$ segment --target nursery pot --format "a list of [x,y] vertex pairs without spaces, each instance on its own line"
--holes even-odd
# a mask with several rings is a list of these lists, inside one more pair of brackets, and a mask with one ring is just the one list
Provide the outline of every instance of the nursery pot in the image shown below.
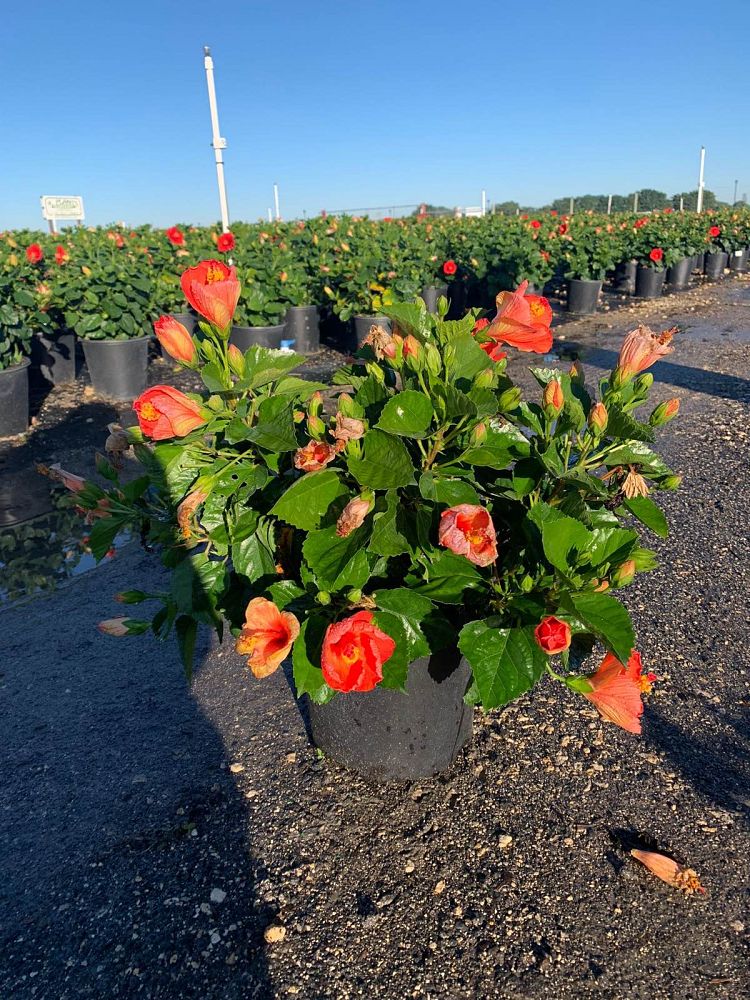
[[444,284],[436,286],[425,286],[422,291],[421,296],[425,302],[428,312],[433,313],[437,313],[437,304],[439,297],[447,295],[448,286]]
[[377,326],[383,329],[386,333],[390,334],[391,330],[391,322],[387,317],[378,315],[374,316],[355,315],[353,319],[354,336],[356,348],[360,347],[368,335],[370,330],[373,325]]
[[132,400],[145,389],[148,357],[149,336],[145,335],[140,337],[124,340],[97,340],[82,338],[83,350],[92,384],[97,393],[110,398],[123,401]]
[[633,295],[635,291],[637,264],[634,260],[620,262],[615,268],[613,280],[613,290],[621,294]]
[[455,280],[447,287],[447,297],[449,301],[449,310],[447,316],[448,319],[461,319],[465,315],[467,307],[467,287],[464,281]]
[[309,704],[313,742],[327,756],[372,780],[408,781],[432,775],[448,768],[473,732],[473,710],[462,701],[472,679],[469,665],[456,649],[451,649],[416,660],[409,665],[405,693],[380,687],[366,693],[338,694],[326,705]]
[[657,270],[646,266],[638,265],[636,273],[636,277],[635,296],[643,298],[658,298],[662,293],[666,275],[666,270]]
[[692,268],[693,258],[685,258],[668,268],[666,281],[672,290],[680,290],[686,288],[688,284]]
[[286,320],[287,335],[290,340],[294,340],[293,350],[303,355],[311,355],[320,352],[320,316],[318,307],[314,305],[290,307],[287,313]]
[[75,358],[76,352],[75,332],[66,330],[53,337],[37,332],[32,336],[31,347],[31,361],[32,367],[38,370],[45,379],[55,385],[71,382],[75,380],[76,370]]
[[743,249],[735,249],[729,256],[728,264],[730,272],[735,273],[745,273],[748,269],[748,264],[747,251]]
[[256,327],[232,326],[229,342],[243,352],[252,346],[258,346],[276,349],[280,348],[286,329],[286,323],[272,326]]
[[591,314],[596,311],[598,299],[603,283],[599,280],[568,279],[566,283],[567,289],[567,310],[572,313],[583,314]]
[[727,264],[728,255],[724,252],[719,252],[715,253],[706,253],[704,263],[704,272],[707,279],[716,280],[722,277],[725,268]]
[[[188,312],[189,313],[169,314],[172,318],[183,325],[191,336],[196,332],[198,319],[194,313]],[[167,361],[172,361],[174,360],[156,338],[159,351],[162,358]]]
[[705,256],[704,252],[699,254],[696,254],[694,258],[693,269],[694,272],[702,273],[704,268]]
[[25,358],[19,364],[6,369],[0,370],[0,437],[12,436],[22,434],[28,429],[29,412],[28,371],[30,360]]

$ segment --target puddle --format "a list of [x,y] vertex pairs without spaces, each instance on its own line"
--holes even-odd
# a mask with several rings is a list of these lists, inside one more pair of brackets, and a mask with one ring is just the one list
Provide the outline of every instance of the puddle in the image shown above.
[[[26,512],[32,514],[21,520],[19,508],[1,504],[0,509],[0,605],[6,605],[56,589],[77,576],[96,568],[97,564],[86,543],[90,527],[70,504],[68,491],[47,485],[30,493],[24,476],[21,480],[22,494],[27,503]],[[123,533],[114,541],[113,552],[127,544],[132,539],[128,533]],[[2,498],[7,500],[7,488]]]

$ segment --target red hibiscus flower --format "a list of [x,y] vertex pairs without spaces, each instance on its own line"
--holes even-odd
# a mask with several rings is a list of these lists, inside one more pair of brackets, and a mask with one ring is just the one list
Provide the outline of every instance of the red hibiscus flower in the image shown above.
[[551,216],[555,217],[558,215],[558,211],[556,210],[551,210],[550,213]]
[[457,273],[457,265],[455,261],[451,259],[445,261],[442,267],[443,273],[447,276],[451,276]]
[[69,259],[69,255],[67,250],[61,245],[57,245],[55,252],[55,260],[58,265],[62,265]]
[[561,223],[558,227],[558,233],[561,235],[565,235],[568,231],[569,226],[565,223]]
[[332,689],[344,692],[365,692],[373,690],[383,679],[382,665],[393,655],[396,645],[393,639],[373,624],[373,612],[362,610],[350,617],[329,626],[325,634],[321,655],[321,666],[324,679]]
[[660,262],[663,258],[664,253],[662,248],[656,247],[649,252],[649,256],[650,260],[656,263]]
[[217,243],[217,248],[219,252],[226,253],[235,249],[235,236],[230,232],[226,232],[218,236]]
[[478,505],[462,504],[442,511],[439,529],[439,543],[457,554],[465,556],[469,561],[481,567],[489,565],[497,558],[497,550],[495,529],[488,511]]
[[227,329],[232,321],[240,293],[240,283],[236,277],[236,269],[216,260],[207,260],[200,263],[195,267],[189,268],[181,275],[181,283],[184,294],[191,306],[211,323],[222,329]]
[[[552,347],[552,333],[550,327],[552,316],[552,311],[546,298],[541,296],[524,294],[529,282],[525,281],[513,292],[506,291],[499,293],[496,300],[498,309],[496,316],[485,331],[488,337],[497,342],[508,344],[526,352],[545,353]],[[483,344],[488,354],[492,355]]]
[[27,260],[31,263],[38,263],[42,261],[43,257],[43,252],[41,246],[37,243],[35,243],[26,248],[26,254]]
[[719,236],[721,232],[720,227],[716,226],[711,226],[708,232],[710,237],[714,238]]
[[651,683],[656,679],[652,673],[642,677],[642,666],[640,654],[634,651],[625,667],[613,654],[608,653],[595,673],[583,679],[589,689],[585,690],[582,686],[577,688],[596,708],[603,719],[614,723],[629,732],[636,734],[641,734],[641,717],[643,713],[642,692],[650,690]]
[[167,229],[165,234],[170,243],[175,246],[183,246],[185,243],[185,237],[182,231],[176,226],[170,227],[172,228]]
[[250,601],[246,609],[245,623],[236,641],[236,651],[242,655],[248,655],[248,665],[255,677],[262,678],[272,674],[279,666],[289,653],[300,631],[299,621],[293,613],[280,611],[273,602],[258,596]]
[[144,434],[154,440],[163,440],[175,437],[183,437],[207,422],[207,418],[201,406],[173,387],[164,385],[158,385],[148,389],[134,401],[133,408],[137,415],[140,427]]
[[308,444],[296,451],[294,458],[295,467],[306,472],[312,472],[321,470],[336,457],[336,451],[334,447],[325,442],[311,440]]
[[638,229],[646,225],[649,219],[646,218],[643,218],[636,220],[634,224],[634,228]]
[[547,655],[555,655],[569,648],[571,641],[571,630],[568,624],[553,616],[548,616],[534,629],[534,635],[537,643]]
[[539,229],[541,226],[541,222],[535,219],[530,221],[530,227],[534,229]]

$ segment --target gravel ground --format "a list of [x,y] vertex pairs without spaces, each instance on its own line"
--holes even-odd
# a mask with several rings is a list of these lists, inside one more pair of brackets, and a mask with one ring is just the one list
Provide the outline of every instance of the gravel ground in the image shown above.
[[[682,327],[674,355],[654,368],[656,398],[681,397],[682,415],[661,437],[666,458],[686,476],[683,492],[663,496],[674,536],[654,542],[663,566],[627,590],[645,662],[660,675],[640,740],[599,721],[594,711],[547,683],[503,711],[476,716],[475,736],[448,773],[412,786],[372,786],[315,754],[283,672],[258,683],[231,650],[204,645],[193,690],[186,690],[175,652],[143,638],[118,641],[98,636],[94,623],[117,612],[110,595],[125,586],[152,586],[160,570],[135,545],[110,562],[58,591],[0,612],[2,739],[0,854],[0,998],[50,1000],[84,997],[223,998],[517,998],[629,1000],[633,998],[738,998],[750,992],[747,891],[750,884],[749,681],[745,651],[750,641],[748,439],[750,396],[750,284],[734,283],[565,325],[557,350],[580,353],[592,382],[635,319]],[[83,394],[82,382],[74,392],[53,392],[43,404],[34,434],[1,452],[6,473],[19,474],[34,461],[56,459],[77,469],[115,409]],[[708,893],[687,898],[659,882],[628,857],[631,845],[665,848],[698,871]]]

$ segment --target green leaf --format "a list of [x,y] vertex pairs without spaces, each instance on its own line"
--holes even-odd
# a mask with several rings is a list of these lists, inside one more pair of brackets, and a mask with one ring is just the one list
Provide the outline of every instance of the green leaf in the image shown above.
[[234,539],[231,552],[232,564],[235,571],[253,582],[265,576],[275,575],[276,567],[274,548],[273,526],[268,519],[261,519],[255,532],[240,540]]
[[416,438],[424,437],[429,429],[434,413],[433,406],[429,398],[420,392],[407,389],[390,398],[382,410],[379,421],[376,426],[380,429],[397,435]]
[[669,535],[669,528],[667,520],[664,514],[654,501],[647,497],[635,497],[624,501],[624,506],[643,524],[660,537],[665,538]]
[[590,631],[597,635],[623,664],[627,662],[635,643],[633,627],[627,611],[617,599],[604,593],[585,592],[563,595],[562,602],[571,612],[575,614]]
[[451,384],[438,383],[433,389],[435,398],[440,401],[437,407],[439,413],[443,414],[449,420],[464,416],[476,416],[476,406],[469,396]]
[[345,565],[330,588],[331,592],[336,592],[353,588],[363,588],[370,576],[370,566],[366,550],[361,547]]
[[192,679],[194,655],[197,635],[197,622],[192,618],[186,615],[180,615],[175,622],[175,629],[183,668],[188,682]]
[[241,383],[235,384],[237,389],[255,389],[268,384],[279,378],[303,363],[305,359],[300,355],[279,350],[273,350],[256,345],[251,347],[244,353],[245,367],[245,376]]
[[619,564],[629,557],[638,540],[638,534],[634,531],[617,527],[613,528],[596,528],[592,534],[592,544],[590,550],[592,567],[597,567],[607,563]]
[[518,429],[510,425],[503,425],[499,427],[491,427],[485,439],[480,446],[468,449],[462,456],[462,460],[474,466],[487,467],[499,470],[505,469],[515,460],[528,457],[530,453],[530,446],[528,441]]
[[411,577],[406,581],[414,592],[441,603],[458,604],[463,602],[465,589],[477,589],[485,583],[478,570],[468,559],[448,551],[440,553],[433,562],[426,580]]
[[227,387],[224,380],[224,374],[217,364],[213,363],[209,363],[202,367],[200,374],[203,381],[207,389],[211,392],[218,392],[227,391]]
[[404,691],[408,674],[409,664],[414,657],[410,656],[408,644],[404,628],[404,620],[398,616],[386,611],[376,611],[373,618],[374,624],[393,639],[395,643],[395,647],[391,656],[383,665],[383,678],[381,682],[381,687]]
[[670,474],[670,470],[660,457],[653,452],[646,444],[638,441],[628,441],[607,454],[603,459],[603,464],[611,467],[631,464],[640,466],[642,472],[649,476],[664,476]]
[[363,459],[350,458],[348,463],[350,472],[361,485],[375,489],[387,489],[406,486],[413,482],[414,474],[413,462],[406,447],[400,438],[378,429],[370,429],[363,438],[364,452]]
[[541,530],[544,555],[550,563],[564,574],[569,575],[581,561],[580,556],[588,551],[593,541],[592,533],[579,521],[563,514],[543,503],[538,503],[529,511],[528,518]]
[[650,426],[635,419],[615,404],[611,403],[607,406],[608,418],[606,432],[608,437],[648,442],[653,442],[655,438],[654,432]]
[[329,701],[335,693],[324,680],[320,666],[320,657],[323,639],[326,629],[326,621],[320,616],[312,616],[304,621],[297,639],[294,644],[292,653],[293,673],[297,696],[308,695],[314,703],[323,704]]
[[298,445],[293,417],[293,410],[294,402],[285,396],[272,396],[261,403],[258,412],[258,423],[247,430],[245,435],[246,439],[254,442],[260,447],[272,452],[283,452],[296,450]]
[[481,505],[482,501],[475,489],[468,483],[463,480],[455,478],[443,478],[432,472],[426,472],[419,478],[419,489],[423,498],[452,507],[461,504]]
[[305,530],[313,530],[317,528],[322,517],[336,498],[347,492],[338,475],[333,470],[321,470],[308,473],[299,478],[283,493],[270,512],[293,526]]
[[398,495],[394,489],[386,494],[386,509],[374,515],[373,522],[372,535],[368,546],[370,551],[378,555],[389,557],[410,552],[410,545],[398,522],[406,516],[406,512],[400,507]]
[[480,372],[492,366],[487,354],[481,349],[472,335],[462,335],[453,339],[446,351],[446,370],[449,378],[456,380],[461,379],[472,379]]
[[368,532],[367,526],[363,525],[344,539],[336,535],[336,525],[332,526],[310,533],[303,544],[303,555],[309,567],[314,574],[321,588],[327,590],[334,588],[338,579],[359,550],[364,547]]
[[119,519],[113,518],[102,518],[95,521],[90,531],[88,544],[95,559],[98,563],[111,548],[117,534],[123,526],[123,522]]
[[404,630],[404,638],[407,648],[408,662],[430,654],[430,647],[420,625],[435,609],[432,601],[405,588],[397,588],[392,590],[380,590],[373,595],[377,606],[380,610],[388,612],[400,619]]
[[471,666],[477,690],[484,708],[488,709],[506,704],[531,688],[538,680],[545,669],[547,658],[536,642],[531,628],[518,628],[510,629],[497,627],[498,619],[470,622],[462,630],[459,637],[459,648]]
[[267,589],[269,599],[273,601],[281,611],[291,603],[304,595],[305,591],[297,584],[291,580],[280,580],[270,585]]

